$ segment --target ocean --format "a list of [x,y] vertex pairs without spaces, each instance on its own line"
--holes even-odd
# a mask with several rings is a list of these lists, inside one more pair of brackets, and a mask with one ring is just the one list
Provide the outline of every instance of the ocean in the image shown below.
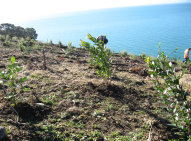
[[[72,42],[72,45],[78,47],[80,46],[80,39],[88,41],[86,37],[88,33],[95,37],[102,35],[106,35],[109,41],[106,46],[114,52],[120,52],[125,50],[129,53],[134,53],[132,54],[139,55],[145,53],[152,56],[157,56],[158,52],[158,46],[161,41],[161,49],[163,50],[172,57],[183,59],[183,54],[185,49],[191,48],[191,3],[184,3],[180,4],[156,5],[148,6],[126,7],[120,8],[116,8],[96,10],[71,13],[60,15],[56,17],[38,20],[30,22],[24,24],[25,27],[31,27],[35,28],[38,34],[38,39],[44,42],[48,42],[51,40],[56,44],[59,40],[67,46],[68,42]],[[178,48],[178,52],[171,54],[176,48]]]

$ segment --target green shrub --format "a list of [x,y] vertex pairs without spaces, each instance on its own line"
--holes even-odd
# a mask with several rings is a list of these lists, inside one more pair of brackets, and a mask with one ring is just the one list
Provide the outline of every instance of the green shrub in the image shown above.
[[39,44],[35,44],[34,48],[37,50],[40,50],[41,48]]
[[53,43],[51,39],[49,42],[49,45],[53,45]]
[[11,44],[11,42],[10,41],[6,39],[4,43],[2,44],[5,46],[10,46]]
[[90,64],[96,67],[97,68],[96,73],[100,76],[104,78],[111,78],[111,72],[112,74],[111,67],[111,62],[112,62],[111,58],[112,60],[111,56],[112,58],[112,53],[109,49],[105,47],[103,41],[99,40],[101,41],[97,42],[96,38],[92,37],[89,33],[88,35],[88,39],[92,41],[93,42],[93,46],[92,44],[91,46],[89,42],[84,42],[86,41],[81,40],[81,46],[88,50],[89,51],[91,55],[91,59]]
[[10,35],[7,35],[6,38],[7,41],[10,41],[12,39]]
[[[177,76],[175,72],[175,69],[171,62],[170,62],[168,57],[166,56],[164,51],[160,51],[160,46],[159,44],[159,49],[158,56],[155,60],[151,61],[149,57],[147,57],[146,61],[148,64],[149,68],[149,72],[154,79],[155,77],[154,81],[156,85],[156,89],[158,90],[159,94],[163,100],[162,102],[166,105],[164,108],[167,109],[167,114],[173,126],[180,130],[176,133],[180,135],[182,135],[181,136],[183,140],[188,139],[188,136],[191,135],[191,104],[188,100],[187,97],[188,93],[187,92],[183,90],[182,86],[180,84],[180,80],[184,73],[184,72]],[[164,82],[163,84],[160,80],[161,78]]]
[[16,104],[18,95],[19,93],[25,90],[30,90],[26,88],[23,85],[23,83],[28,79],[25,77],[20,78],[19,79],[18,74],[22,69],[22,67],[19,67],[18,64],[15,63],[15,57],[11,57],[11,63],[12,64],[8,65],[8,70],[6,71],[0,71],[0,74],[1,82],[3,85],[4,95],[5,93],[6,98],[10,101],[13,106]]
[[59,39],[58,43],[58,47],[62,48],[61,47],[63,46],[61,41]]
[[136,59],[137,57],[135,54],[131,53],[127,54],[129,55],[130,59]]
[[15,42],[19,40],[20,39],[16,36],[12,38],[12,41],[16,41]]
[[125,50],[121,52],[120,53],[121,57],[126,57],[127,55],[127,51]]
[[146,53],[142,52],[144,53],[140,54],[140,56],[142,59],[146,59]]
[[[176,65],[181,68],[186,68],[187,67],[187,63],[186,65],[180,58],[176,59],[178,58],[172,58],[172,61],[178,64]],[[189,62],[188,63],[189,65]]]
[[66,54],[69,55],[72,53],[73,53],[74,49],[72,46],[72,42],[68,42],[68,46],[66,50]]
[[25,54],[30,54],[31,49],[33,44],[34,44],[35,40],[33,38],[32,40],[28,38],[30,40],[23,40],[25,39],[20,40],[18,46],[21,52],[23,52]]
[[20,51],[23,52],[24,52],[25,48],[22,44],[19,44],[18,46]]
[[5,37],[1,35],[0,36],[0,41],[3,42],[5,41]]

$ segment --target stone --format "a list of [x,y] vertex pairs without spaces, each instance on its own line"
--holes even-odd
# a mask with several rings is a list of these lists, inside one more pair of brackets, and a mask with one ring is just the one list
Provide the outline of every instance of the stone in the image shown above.
[[1,126],[0,127],[0,140],[6,137],[7,135],[5,127]]

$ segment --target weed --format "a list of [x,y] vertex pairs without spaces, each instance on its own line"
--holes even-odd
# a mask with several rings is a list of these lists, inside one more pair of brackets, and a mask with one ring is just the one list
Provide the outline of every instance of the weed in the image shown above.
[[43,76],[41,76],[37,74],[31,74],[30,77],[36,79],[43,79]]
[[143,53],[139,55],[142,59],[146,59],[146,53]]
[[130,140],[141,140],[146,139],[146,136],[143,134],[147,131],[144,129],[139,128],[137,129],[133,132],[129,132],[128,137],[127,139]]
[[64,136],[61,132],[56,130],[56,127],[49,125],[44,125],[40,128],[42,128],[42,131],[40,132],[37,131],[37,134],[43,134],[41,135],[45,134],[48,136],[43,137],[43,140],[47,141],[52,140],[62,140]]
[[110,104],[108,104],[107,110],[110,111],[115,109],[114,105]]
[[96,140],[103,140],[103,138],[101,134],[101,132],[97,131],[93,131],[90,133],[90,137],[87,139],[91,140],[93,139]]
[[0,41],[3,42],[5,41],[5,37],[1,35],[0,36]]
[[7,41],[11,41],[11,36],[9,35],[7,35],[6,38]]
[[93,128],[95,129],[99,129],[101,127],[99,125],[95,124],[93,124]]
[[131,53],[128,54],[131,60],[132,58],[133,60],[137,58],[137,56],[135,54]]
[[51,105],[53,104],[53,101],[48,98],[45,99],[41,98],[41,101],[44,103]]
[[121,57],[126,57],[127,55],[127,51],[125,50],[121,52],[120,53]]
[[58,47],[61,48],[63,46],[61,41],[59,39],[58,43]]
[[37,50],[40,50],[41,48],[39,44],[35,44],[34,48]]
[[72,46],[72,42],[68,42],[68,46],[66,50],[66,54],[67,56],[71,54],[71,52],[72,54],[74,50]]
[[53,45],[53,43],[51,39],[49,42],[49,45]]
[[22,53],[23,51],[23,54],[30,54],[30,53],[32,46],[32,44],[35,42],[32,40],[28,40],[30,39],[26,40],[22,39],[22,41],[21,39],[18,45],[19,48]]
[[5,46],[10,46],[11,44],[11,42],[10,41],[6,39],[4,43],[2,44]]

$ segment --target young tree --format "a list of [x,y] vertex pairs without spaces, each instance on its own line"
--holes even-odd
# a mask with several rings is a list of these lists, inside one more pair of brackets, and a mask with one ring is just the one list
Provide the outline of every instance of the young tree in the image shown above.
[[111,77],[112,72],[111,67],[112,57],[112,53],[108,47],[107,49],[104,45],[104,42],[102,40],[98,40],[94,37],[89,34],[88,35],[88,39],[92,41],[93,43],[93,45],[92,45],[88,42],[81,40],[81,46],[88,50],[89,51],[91,55],[91,59],[90,64],[94,66],[98,66],[96,73],[103,78],[105,78],[110,79]]

